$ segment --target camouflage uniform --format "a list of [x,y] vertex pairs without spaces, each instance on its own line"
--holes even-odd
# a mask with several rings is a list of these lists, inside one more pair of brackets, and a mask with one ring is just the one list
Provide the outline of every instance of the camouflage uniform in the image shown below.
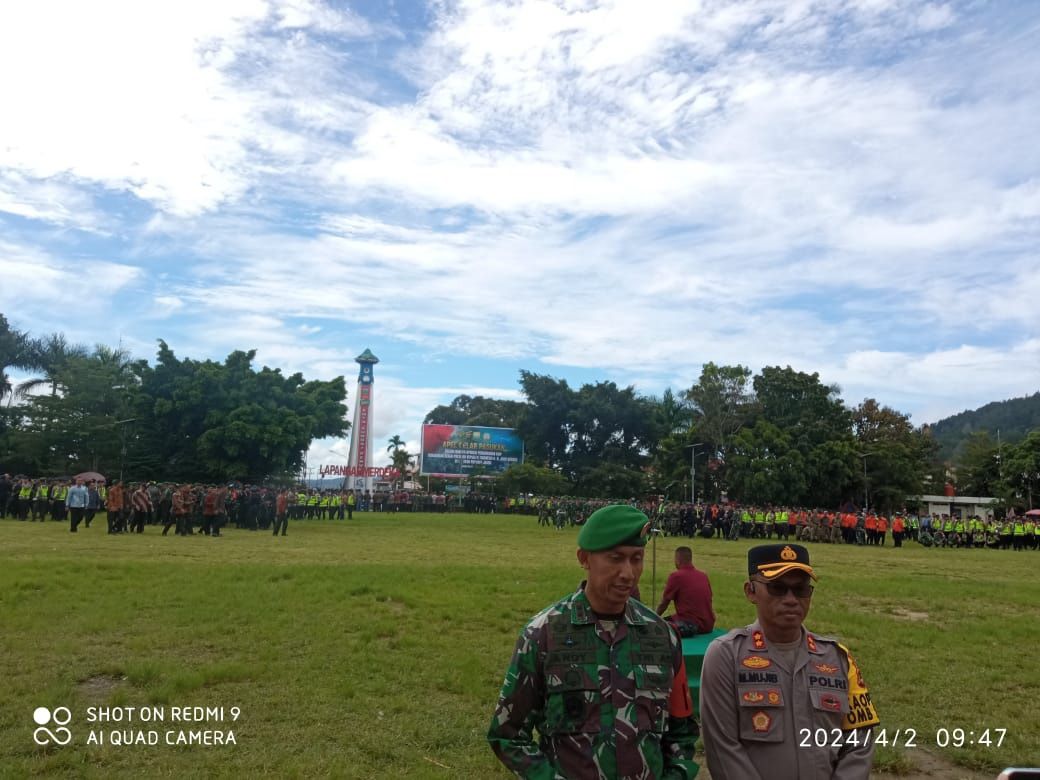
[[692,711],[680,640],[652,610],[634,599],[628,599],[623,619],[614,622],[597,619],[582,589],[535,615],[520,634],[487,737],[498,758],[518,776],[528,778],[694,778],[699,767],[692,761],[698,732]]

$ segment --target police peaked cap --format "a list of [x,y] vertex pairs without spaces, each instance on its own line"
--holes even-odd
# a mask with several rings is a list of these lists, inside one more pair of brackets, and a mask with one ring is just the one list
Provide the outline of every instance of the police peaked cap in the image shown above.
[[748,572],[749,576],[757,574],[767,579],[773,579],[791,571],[803,571],[809,574],[813,579],[817,579],[810,564],[809,553],[805,546],[794,544],[774,544],[757,546],[748,550]]
[[650,521],[644,513],[629,505],[609,505],[599,509],[589,516],[578,536],[578,547],[589,552],[603,551],[620,545],[633,546],[645,546],[650,529]]

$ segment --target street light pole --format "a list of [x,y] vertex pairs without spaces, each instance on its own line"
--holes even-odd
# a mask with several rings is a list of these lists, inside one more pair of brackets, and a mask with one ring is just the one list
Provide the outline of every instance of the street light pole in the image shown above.
[[127,453],[126,442],[126,424],[135,422],[137,418],[128,418],[128,419],[116,421],[115,425],[121,425],[121,453],[119,477],[120,484],[123,482],[125,457]]
[[691,466],[690,470],[691,480],[691,504],[695,504],[695,496],[696,492],[695,479],[695,457],[698,448],[703,447],[703,444],[694,444],[686,446],[691,450]]
[[868,483],[866,463],[867,458],[877,453],[870,452],[862,453],[854,453],[863,460],[864,497],[864,512],[868,511],[869,507]]

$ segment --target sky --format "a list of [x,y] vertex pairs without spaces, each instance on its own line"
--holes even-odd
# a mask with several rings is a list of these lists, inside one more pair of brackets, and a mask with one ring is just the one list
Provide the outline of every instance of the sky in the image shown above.
[[[72,342],[116,344],[153,361],[160,337],[181,357],[221,359],[234,349],[257,349],[257,363],[319,379],[346,376],[352,415],[359,353],[376,353],[374,441],[398,435],[416,452],[424,414],[461,393],[518,399],[521,368],[580,383],[611,380],[650,396],[694,385],[704,363],[791,366],[837,385],[849,406],[869,397],[910,415],[915,425],[1040,389],[1040,11],[1034,0],[923,2],[908,0],[358,0],[180,0],[173,2],[37,0],[0,6],[0,309],[16,327],[37,336],[61,330]],[[321,441],[311,449],[309,464],[345,463],[349,441]]]

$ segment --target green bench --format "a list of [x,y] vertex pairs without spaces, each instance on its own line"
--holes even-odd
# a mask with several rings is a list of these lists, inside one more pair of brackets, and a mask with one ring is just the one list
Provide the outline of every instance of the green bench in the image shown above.
[[689,687],[695,715],[699,716],[699,701],[700,679],[704,657],[708,647],[711,641],[728,633],[729,629],[716,629],[712,632],[682,639],[682,646]]

